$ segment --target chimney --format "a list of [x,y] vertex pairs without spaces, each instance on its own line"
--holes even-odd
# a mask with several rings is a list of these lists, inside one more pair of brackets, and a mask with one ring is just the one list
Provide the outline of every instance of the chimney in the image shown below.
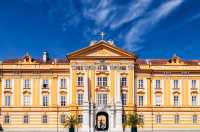
[[43,53],[43,62],[47,63],[45,62],[47,62],[49,58],[48,57],[48,53],[49,52],[45,51]]

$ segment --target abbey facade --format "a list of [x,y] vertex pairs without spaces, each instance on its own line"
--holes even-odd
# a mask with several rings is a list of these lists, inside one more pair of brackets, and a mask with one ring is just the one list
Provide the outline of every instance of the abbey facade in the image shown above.
[[143,127],[138,126],[140,130],[200,130],[200,83],[200,60],[184,60],[175,55],[168,59],[143,59],[137,58],[135,54],[131,53],[119,48],[111,41],[101,40],[97,42],[93,42],[87,47],[71,53],[63,59],[52,59],[48,57],[48,53],[44,52],[43,56],[39,59],[33,58],[28,54],[21,58],[15,59],[3,60],[0,64],[0,122],[4,130],[39,131],[65,131],[64,126],[65,119],[67,115],[72,114],[76,115],[79,122],[78,131],[91,131],[106,130],[114,132],[123,130],[123,123],[127,118],[128,115],[136,111],[143,122]]

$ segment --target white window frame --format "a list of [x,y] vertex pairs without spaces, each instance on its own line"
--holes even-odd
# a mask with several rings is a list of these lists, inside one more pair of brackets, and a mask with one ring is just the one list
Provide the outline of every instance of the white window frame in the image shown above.
[[156,115],[156,122],[157,124],[161,124],[161,118],[162,118],[160,114]]
[[66,84],[67,80],[65,78],[61,78],[60,81],[60,88],[62,88],[66,89],[67,87],[66,88],[67,84],[66,86],[67,82]]
[[155,80],[155,88],[157,89],[161,88],[161,80]]
[[173,105],[175,106],[179,106],[180,104],[180,97],[178,95],[174,95],[173,98]]
[[6,79],[5,82],[5,88],[10,89],[12,84],[12,80],[8,79]]
[[45,95],[43,95],[42,98],[42,104],[45,108],[46,107],[49,105],[49,96]]
[[127,105],[127,93],[122,93],[122,97],[121,95],[122,99],[122,105]]
[[79,105],[83,105],[83,95],[84,97],[83,93],[78,93],[77,96],[77,104]]
[[60,117],[60,123],[62,124],[66,123],[65,122],[66,115],[65,114],[61,114]]
[[28,116],[27,114],[23,116],[23,123],[25,124],[29,124],[29,114]]
[[5,106],[11,106],[11,96],[10,95],[6,95],[5,98]]
[[155,98],[155,104],[156,106],[160,106],[162,102],[162,98],[161,95],[156,95]]
[[26,106],[30,106],[31,104],[31,99],[30,95],[24,95],[23,98],[23,105]]
[[77,86],[83,86],[84,84],[84,77],[82,76],[78,76],[77,79]]
[[174,89],[178,89],[179,87],[179,82],[180,84],[179,80],[173,80],[173,87]]
[[107,87],[108,85],[108,77],[104,76],[101,76],[97,77],[97,86],[102,87]]
[[192,107],[193,106],[197,106],[198,102],[197,104],[198,100],[198,98],[195,94],[195,96],[191,96]]
[[11,123],[11,119],[10,115],[5,115],[4,118],[4,124],[10,124]]
[[143,79],[139,79],[138,82],[138,89],[140,89],[144,88],[144,80]]
[[191,80],[191,88],[197,88],[197,80]]
[[126,87],[127,85],[127,77],[121,77],[120,80],[120,86],[122,87]]
[[47,89],[49,89],[49,80],[48,79],[44,79],[42,82],[42,88]]
[[98,71],[107,71],[108,70],[108,66],[106,65],[99,65],[98,67]]
[[42,124],[48,124],[48,117],[45,113],[43,116],[42,114]]
[[180,115],[177,114],[174,116],[175,124],[179,124],[180,122]]
[[30,89],[31,87],[31,81],[29,79],[25,79],[24,82],[24,88],[26,89]]
[[61,95],[60,98],[60,106],[66,106],[67,100],[67,96],[63,95]]
[[108,101],[108,95],[105,93],[98,93],[97,96],[97,104],[100,105],[107,105]]
[[192,122],[193,124],[197,124],[198,122],[198,116],[199,115],[196,114],[192,115]]

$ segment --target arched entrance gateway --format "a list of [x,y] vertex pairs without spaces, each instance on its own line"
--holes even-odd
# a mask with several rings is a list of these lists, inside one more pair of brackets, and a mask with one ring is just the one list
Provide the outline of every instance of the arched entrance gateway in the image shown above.
[[96,125],[96,130],[99,131],[107,131],[109,127],[109,116],[107,112],[105,112],[101,111],[102,112],[98,112],[96,115],[96,123],[95,127]]

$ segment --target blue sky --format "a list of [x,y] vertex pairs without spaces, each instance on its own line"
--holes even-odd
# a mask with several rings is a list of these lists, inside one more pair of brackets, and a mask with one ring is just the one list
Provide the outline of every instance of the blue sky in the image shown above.
[[105,40],[113,40],[117,46],[136,53],[141,58],[170,58],[175,53],[185,59],[200,59],[200,0],[0,0],[0,43],[1,47],[0,54],[0,59],[22,57],[27,51],[34,57],[40,57],[44,50],[48,50],[51,56],[55,58],[64,58],[66,54],[87,46],[91,40],[98,40],[99,38],[98,33],[102,31],[106,33]]

